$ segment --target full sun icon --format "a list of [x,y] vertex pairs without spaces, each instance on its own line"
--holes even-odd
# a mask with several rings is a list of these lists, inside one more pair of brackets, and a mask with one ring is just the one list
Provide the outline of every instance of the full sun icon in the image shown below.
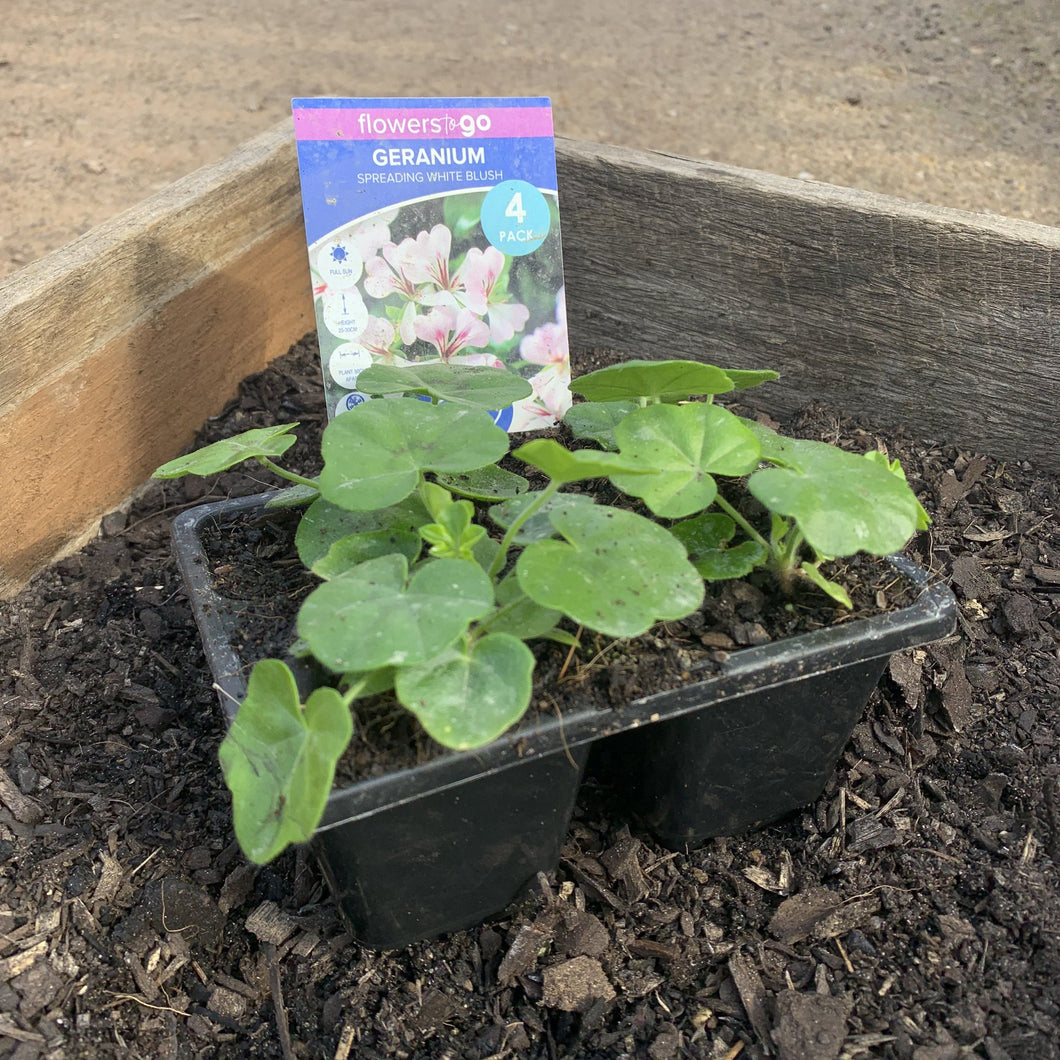
[[333,261],[337,263],[342,263],[346,261],[348,256],[348,252],[344,246],[339,243],[331,248],[331,256]]

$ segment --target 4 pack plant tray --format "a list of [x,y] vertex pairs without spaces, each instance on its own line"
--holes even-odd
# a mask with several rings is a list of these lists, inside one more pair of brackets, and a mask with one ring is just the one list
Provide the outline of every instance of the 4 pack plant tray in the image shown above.
[[[339,905],[360,941],[381,949],[397,948],[422,938],[475,925],[512,902],[538,872],[554,869],[591,752],[596,774],[612,783],[631,820],[649,829],[663,844],[678,849],[774,820],[813,800],[824,786],[891,654],[948,635],[955,623],[955,601],[948,587],[929,583],[926,573],[900,556],[890,561],[918,592],[910,606],[730,654],[719,673],[703,681],[603,710],[587,709],[516,729],[477,751],[450,752],[424,764],[334,789],[312,845]],[[241,659],[232,642],[246,604],[223,596],[213,584],[202,535],[243,515],[265,513],[266,494],[198,506],[174,520],[174,545],[227,722],[231,723],[255,659]]]

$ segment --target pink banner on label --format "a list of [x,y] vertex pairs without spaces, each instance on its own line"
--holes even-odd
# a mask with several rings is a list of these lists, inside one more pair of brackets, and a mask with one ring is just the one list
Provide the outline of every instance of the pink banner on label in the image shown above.
[[551,137],[553,133],[551,108],[545,107],[512,107],[459,110],[433,108],[429,109],[317,108],[295,109],[293,114],[297,140],[369,140],[468,139],[531,137]]

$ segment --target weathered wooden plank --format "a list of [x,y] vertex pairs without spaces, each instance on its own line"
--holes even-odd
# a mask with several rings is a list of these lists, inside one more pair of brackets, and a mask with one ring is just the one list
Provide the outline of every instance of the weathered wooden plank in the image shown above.
[[1055,270],[1060,230],[1018,221],[970,214],[886,197],[656,154],[571,142],[562,145],[559,161],[569,319],[575,345],[604,345],[638,357],[686,356],[742,367],[776,367],[784,381],[754,393],[767,409],[792,410],[818,398],[925,435],[1004,457],[1030,459],[1047,468],[1060,469],[1060,270]]
[[[776,366],[788,385],[761,392],[768,408],[791,409],[815,397],[972,448],[1060,468],[1055,431],[1060,362],[1053,264],[1060,230],[932,208],[894,199],[655,154],[562,140],[558,144],[570,328],[575,346],[611,346],[636,356],[690,356],[743,366]],[[0,595],[91,531],[96,519],[134,490],[154,466],[184,448],[195,427],[231,396],[239,379],[262,366],[313,327],[294,150],[285,122],[215,166],[206,167],[0,285]]]
[[291,137],[272,133],[252,141],[226,161],[198,172],[0,284],[0,483],[0,596],[17,588],[32,572],[92,532],[100,516],[128,496],[158,464],[181,450],[205,418],[217,412],[246,374],[261,368],[314,325]]

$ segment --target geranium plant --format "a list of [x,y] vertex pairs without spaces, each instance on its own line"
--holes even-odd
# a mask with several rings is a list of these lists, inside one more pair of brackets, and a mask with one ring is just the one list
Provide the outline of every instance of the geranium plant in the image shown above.
[[[776,372],[726,370],[689,361],[631,361],[578,378],[572,388],[585,399],[568,412],[566,422],[583,447],[565,447],[553,438],[535,438],[510,453],[545,478],[544,488],[531,490],[527,479],[497,464],[509,451],[509,438],[488,412],[527,398],[531,385],[503,370],[438,363],[365,369],[357,385],[376,399],[330,422],[322,437],[322,472],[312,480],[288,472],[274,462],[295,442],[294,424],[249,431],[172,461],[155,472],[161,478],[219,472],[253,458],[293,482],[277,503],[308,503],[295,539],[303,563],[322,580],[299,609],[295,652],[313,656],[335,679],[302,702],[291,671],[280,659],[259,662],[219,755],[233,798],[236,835],[248,856],[261,863],[311,835],[322,815],[337,762],[352,736],[351,706],[358,700],[390,689],[435,740],[455,750],[484,746],[519,720],[530,704],[535,659],[526,642],[542,636],[571,642],[580,627],[621,639],[642,634],[658,621],[681,619],[702,605],[705,580],[740,577],[761,566],[773,572],[784,592],[807,579],[843,606],[851,605],[846,590],[822,574],[823,561],[861,551],[881,556],[897,550],[928,519],[898,467],[880,454],[855,455],[821,443],[785,438],[718,405],[713,397],[775,379]],[[632,499],[628,507],[604,505],[568,486],[603,477]],[[766,515],[757,523],[737,497],[743,483]]]

